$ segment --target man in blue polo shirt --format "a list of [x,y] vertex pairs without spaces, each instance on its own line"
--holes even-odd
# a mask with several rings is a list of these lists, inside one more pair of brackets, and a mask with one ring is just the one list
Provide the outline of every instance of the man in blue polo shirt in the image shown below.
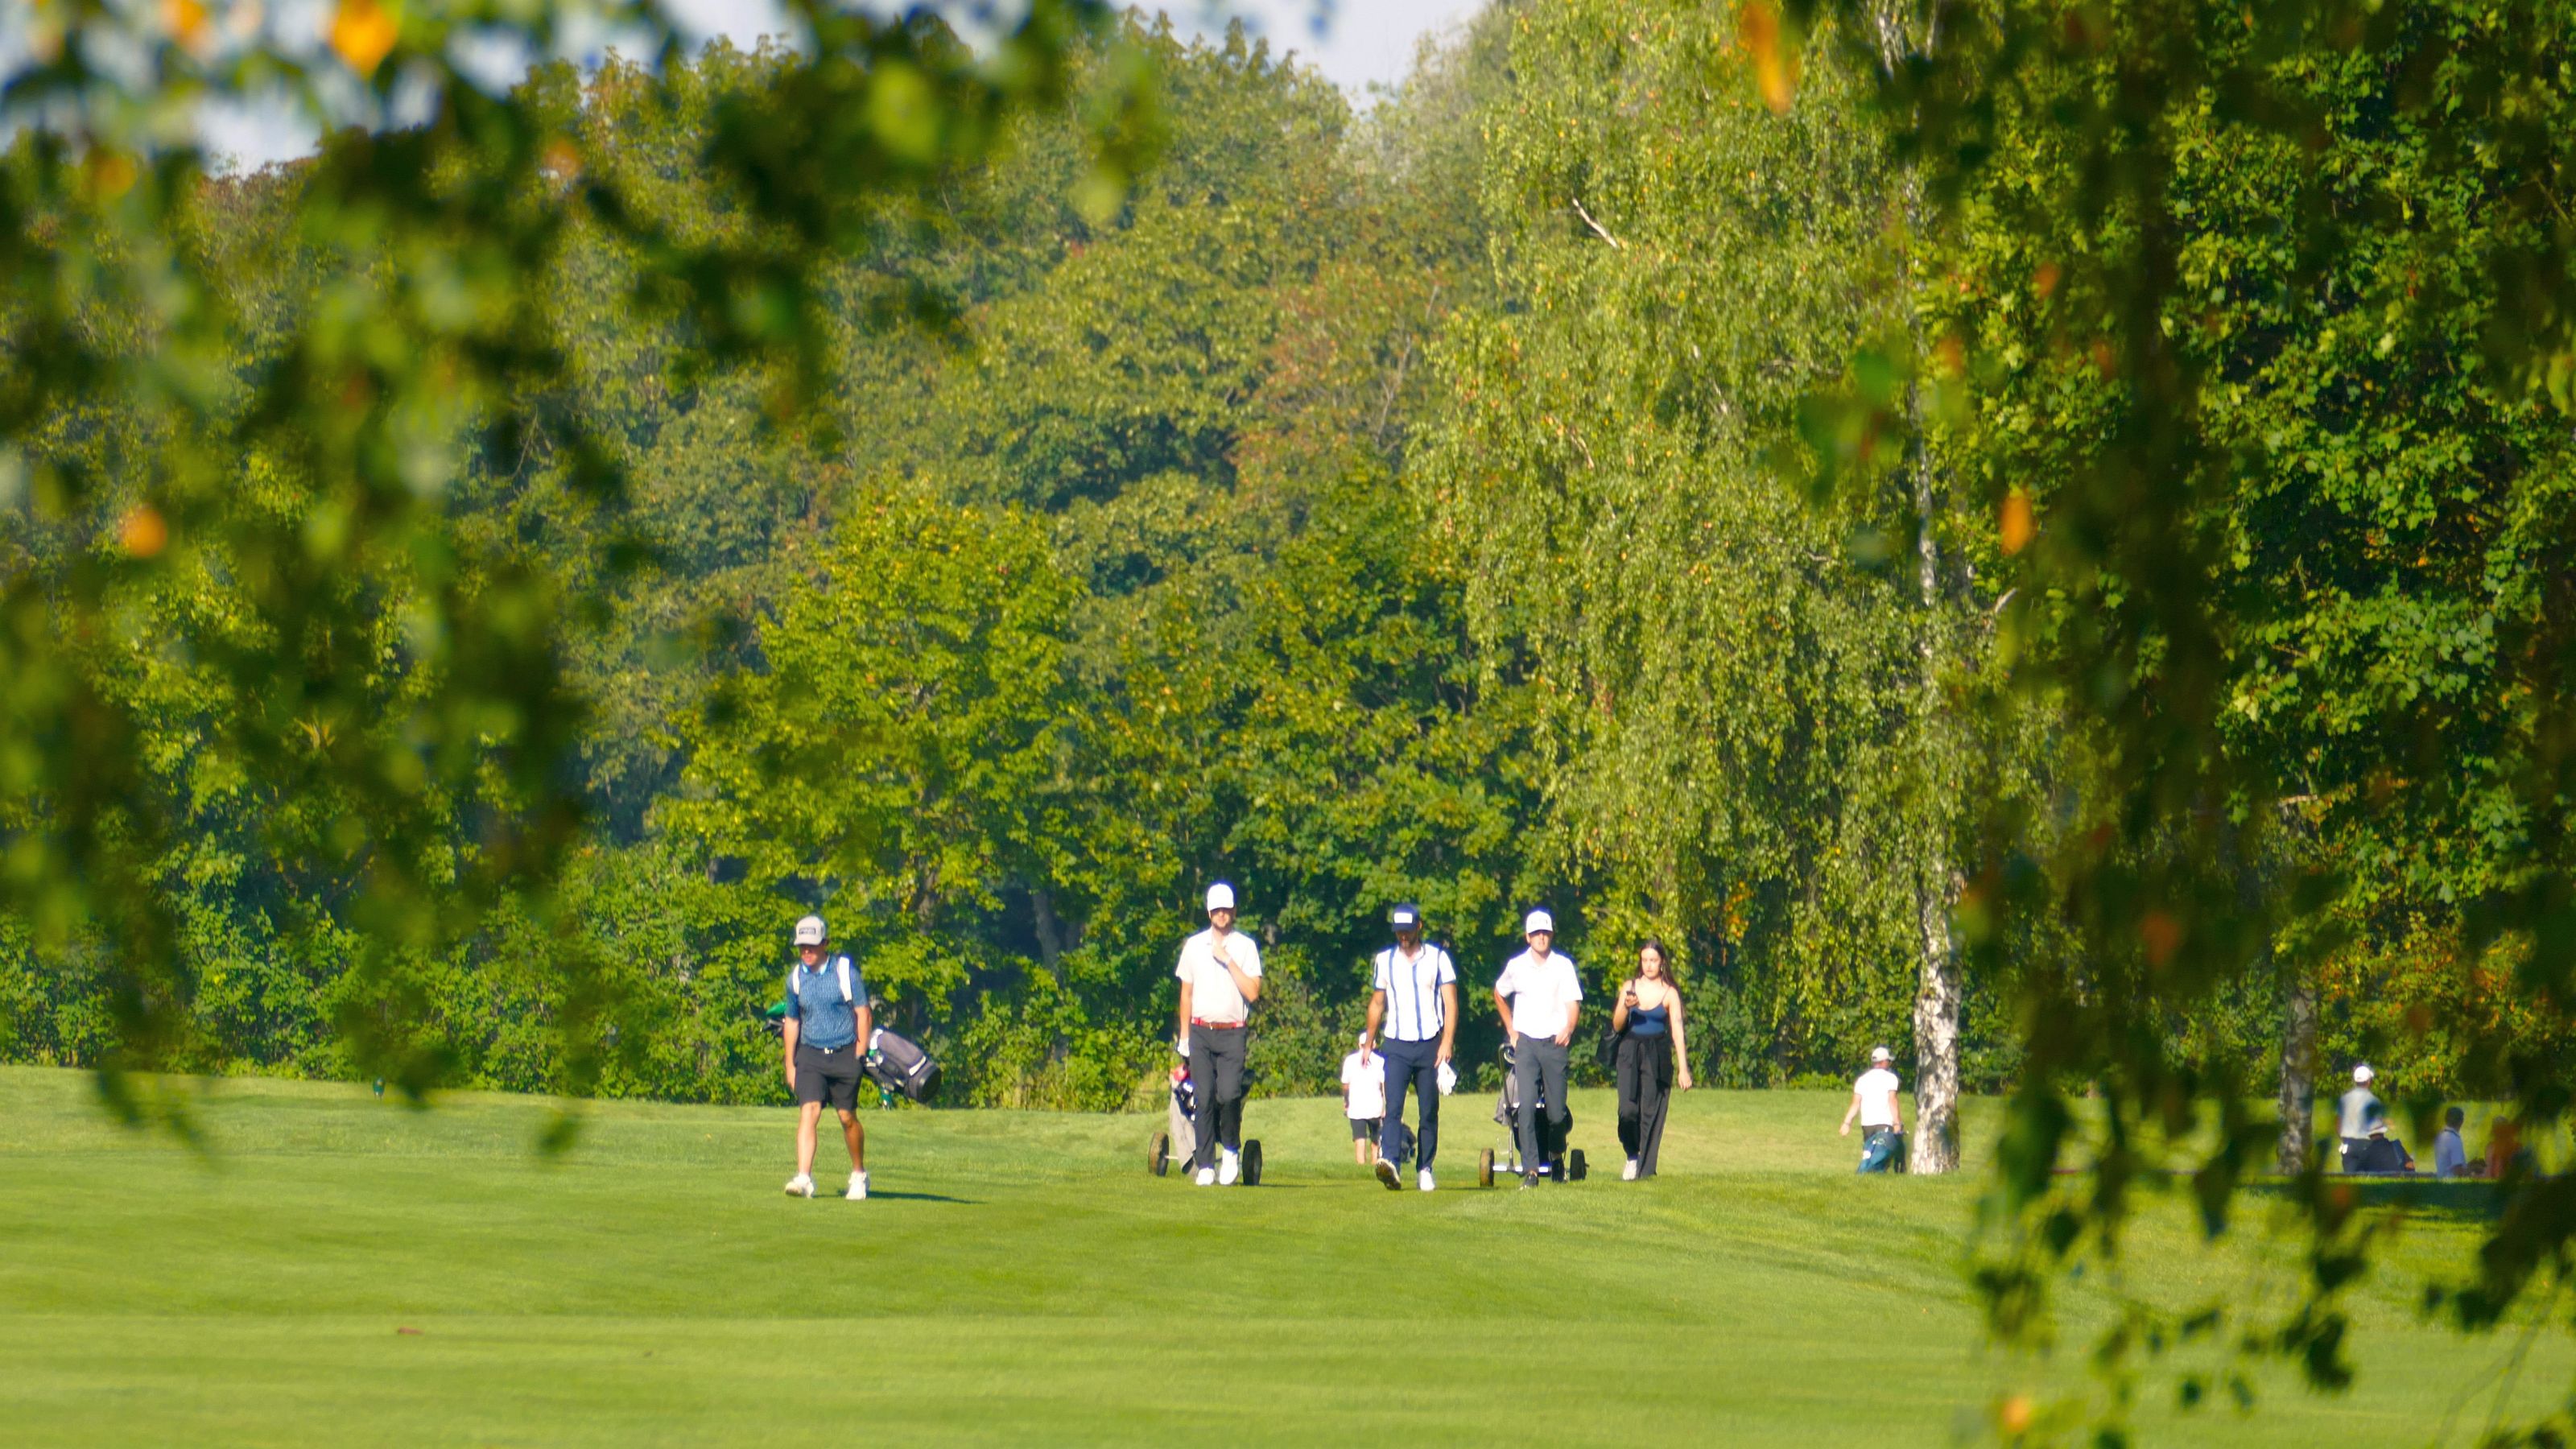
[[860,1063],[873,1027],[865,984],[847,956],[829,953],[824,920],[809,915],[797,922],[793,936],[799,959],[788,974],[783,1032],[786,1080],[799,1105],[796,1174],[785,1185],[786,1194],[810,1199],[816,1194],[811,1171],[817,1148],[820,1113],[827,1100],[839,1116],[852,1167],[845,1198],[856,1201],[867,1197],[863,1129],[855,1112],[862,1073]]

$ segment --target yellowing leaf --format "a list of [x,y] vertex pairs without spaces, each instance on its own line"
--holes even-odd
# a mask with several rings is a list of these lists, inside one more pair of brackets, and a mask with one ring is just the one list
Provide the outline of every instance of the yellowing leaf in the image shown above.
[[202,0],[162,0],[161,14],[164,27],[180,45],[193,51],[201,45],[207,27],[207,12]]
[[169,535],[168,523],[156,508],[146,504],[139,505],[124,516],[119,529],[120,544],[128,554],[137,558],[154,558],[166,548]]
[[395,45],[399,30],[399,14],[378,0],[341,0],[329,29],[329,42],[335,53],[363,76],[371,76]]
[[1776,114],[1785,114],[1793,102],[1800,61],[1794,44],[1784,33],[1779,12],[1765,0],[1751,0],[1738,13],[1738,39],[1752,60],[1757,87],[1768,107]]
[[89,198],[99,202],[112,202],[132,188],[139,173],[135,161],[125,153],[101,147],[92,151],[86,159],[83,171],[83,183]]
[[2035,514],[2027,495],[2016,489],[2008,495],[2002,506],[1999,527],[2001,546],[2007,555],[2017,554],[2030,543],[2036,534]]

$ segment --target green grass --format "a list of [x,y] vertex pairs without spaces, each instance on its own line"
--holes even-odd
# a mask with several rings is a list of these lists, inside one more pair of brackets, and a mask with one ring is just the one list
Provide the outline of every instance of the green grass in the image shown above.
[[[1854,1179],[1835,1093],[1698,1093],[1680,1100],[1660,1181],[1620,1184],[1606,1098],[1579,1096],[1577,1142],[1609,1169],[1584,1184],[1529,1193],[1472,1190],[1474,1150],[1496,1142],[1488,1098],[1452,1098],[1442,1193],[1390,1195],[1356,1173],[1334,1103],[1255,1101],[1247,1124],[1266,1145],[1269,1184],[1259,1191],[1200,1190],[1141,1170],[1152,1119],[990,1112],[869,1114],[873,1202],[784,1198],[791,1121],[786,1111],[598,1104],[573,1152],[550,1161],[533,1150],[552,1103],[464,1094],[421,1113],[346,1086],[240,1081],[205,1087],[206,1155],[108,1124],[78,1074],[0,1069],[0,1437],[16,1443],[694,1444],[708,1442],[1314,1442],[1943,1443],[2001,1393],[2080,1386],[2081,1324],[2056,1363],[1986,1349],[1959,1265],[1980,1179]],[[2325,1398],[2270,1369],[2256,1413],[2173,1413],[2166,1379],[2141,1418],[2146,1443],[2423,1445],[2458,1408],[2452,1443],[2484,1426],[2517,1335],[2466,1340],[2418,1321],[2408,1307],[2422,1272],[2463,1261],[2470,1230],[2421,1213],[2357,1298],[2357,1388]],[[2135,1288],[2172,1300],[2216,1290],[2280,1295],[2291,1270],[2261,1232],[2205,1249],[2178,1206],[2140,1225],[2127,1271]],[[2523,1411],[2556,1403],[2576,1366],[2566,1334],[2549,1331],[2515,1380]]]

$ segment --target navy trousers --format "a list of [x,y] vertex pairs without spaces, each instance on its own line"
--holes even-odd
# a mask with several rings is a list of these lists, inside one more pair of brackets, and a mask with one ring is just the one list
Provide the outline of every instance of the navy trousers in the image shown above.
[[1419,1151],[1417,1167],[1426,1170],[1432,1166],[1438,1143],[1437,1039],[1417,1042],[1388,1039],[1381,1044],[1386,1067],[1387,1108],[1380,1143],[1381,1156],[1395,1160],[1408,1085],[1413,1086],[1419,1098],[1419,1127],[1415,1135]]

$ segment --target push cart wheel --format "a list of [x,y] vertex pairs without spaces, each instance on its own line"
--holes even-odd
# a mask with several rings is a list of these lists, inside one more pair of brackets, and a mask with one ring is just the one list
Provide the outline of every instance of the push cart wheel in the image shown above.
[[1588,1176],[1588,1170],[1585,1155],[1581,1149],[1572,1149],[1569,1153],[1567,1161],[1567,1181],[1582,1181]]
[[1263,1161],[1261,1143],[1257,1140],[1246,1141],[1241,1154],[1241,1183],[1246,1186],[1260,1186]]
[[1153,1133],[1149,1147],[1148,1168],[1150,1174],[1159,1177],[1167,1175],[1170,1162],[1170,1139],[1168,1133],[1158,1130]]
[[1478,1169],[1478,1182],[1480,1187],[1490,1189],[1494,1184],[1496,1158],[1492,1148],[1480,1151]]

